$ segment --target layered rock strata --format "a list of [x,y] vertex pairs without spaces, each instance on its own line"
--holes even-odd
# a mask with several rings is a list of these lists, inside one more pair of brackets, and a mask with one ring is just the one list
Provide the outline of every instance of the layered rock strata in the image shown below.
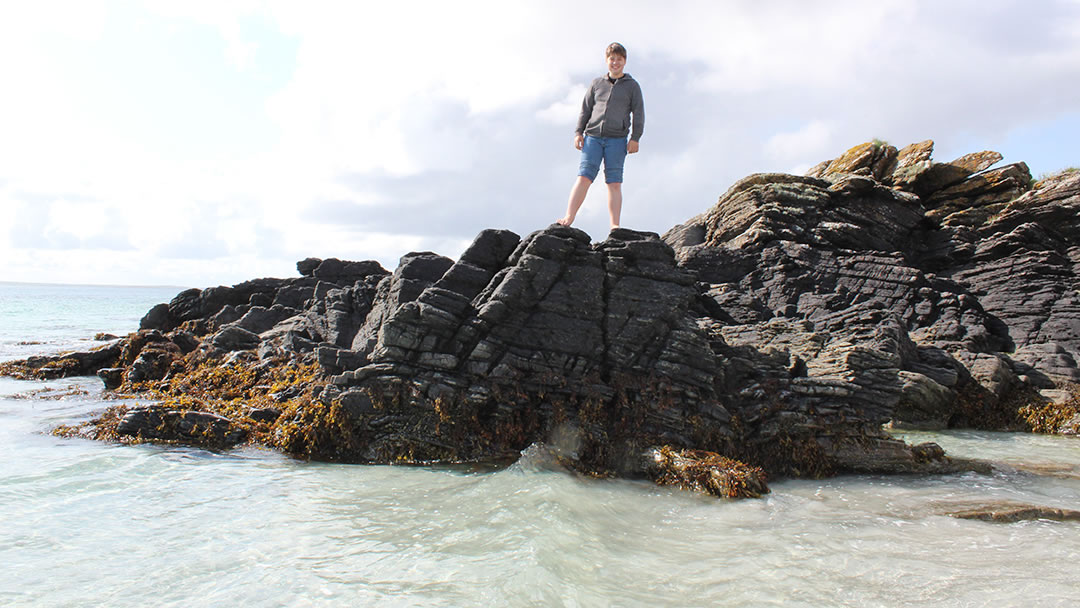
[[[450,463],[511,461],[532,443],[543,443],[563,465],[586,474],[640,477],[720,495],[761,495],[766,475],[818,476],[842,472],[945,472],[979,465],[951,460],[935,445],[910,446],[885,434],[882,424],[934,428],[961,426],[1065,432],[1080,425],[1072,384],[1080,379],[1080,308],[1078,298],[1080,174],[1064,174],[1034,185],[1022,162],[993,170],[1001,155],[982,151],[943,164],[932,161],[932,141],[897,149],[879,142],[864,144],[814,168],[809,175],[755,174],[735,183],[712,208],[663,235],[619,229],[597,244],[580,230],[554,225],[522,238],[505,230],[484,230],[457,261],[429,252],[408,254],[392,274],[373,262],[307,259],[297,264],[300,279],[258,279],[235,286],[186,291],[147,313],[139,332],[97,351],[6,364],[4,372],[33,376],[99,373],[108,387],[130,392],[152,391],[166,402],[109,416],[111,434],[212,445],[259,440],[294,454],[327,460],[378,463]],[[194,391],[208,399],[183,402]]]
[[[762,326],[785,326],[785,341],[801,344],[821,335],[855,335],[869,309],[882,318],[870,322],[881,332],[888,322],[897,323],[898,339],[892,382],[877,382],[876,400],[896,426],[1011,428],[1036,428],[1036,419],[1070,399],[1061,389],[1077,382],[1080,320],[1077,268],[1080,174],[1066,173],[1034,185],[1024,163],[989,169],[1002,157],[993,152],[970,154],[945,164],[931,161],[933,142],[924,142],[896,151],[885,145],[864,144],[814,168],[807,177],[773,174],[755,174],[735,184],[711,210],[668,232],[664,239],[676,248],[681,266],[694,269],[705,284],[702,304],[729,334],[747,334],[751,343],[763,344]],[[806,358],[809,376],[822,374],[816,361]]]

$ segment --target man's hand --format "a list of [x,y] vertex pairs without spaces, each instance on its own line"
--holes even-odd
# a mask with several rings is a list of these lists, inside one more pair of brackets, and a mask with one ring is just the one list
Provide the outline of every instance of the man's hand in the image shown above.
[[574,143],[574,147],[579,151],[583,149],[584,136],[579,134],[575,136]]
[[627,153],[632,154],[639,152],[639,141],[630,140],[627,145]]

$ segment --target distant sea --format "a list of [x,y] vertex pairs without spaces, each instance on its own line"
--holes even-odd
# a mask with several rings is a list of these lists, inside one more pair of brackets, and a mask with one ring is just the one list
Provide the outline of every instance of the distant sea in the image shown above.
[[[0,606],[1036,606],[1076,606],[1080,593],[1080,524],[1045,521],[999,524],[950,518],[942,513],[961,503],[1009,500],[1080,510],[1080,439],[1021,434],[964,432],[910,434],[910,441],[936,441],[952,454],[1003,462],[991,476],[971,474],[937,477],[850,476],[824,480],[777,480],[764,500],[723,501],[630,481],[582,479],[550,467],[534,448],[515,465],[491,474],[434,468],[336,465],[301,462],[253,446],[221,453],[180,447],[126,446],[54,437],[48,432],[57,425],[87,418],[110,404],[96,377],[37,382],[0,379]],[[139,319],[152,305],[169,300],[180,289],[0,284],[0,361],[93,346],[98,332],[122,335],[137,328]],[[1045,474],[1025,472],[1016,466],[1041,468]]]

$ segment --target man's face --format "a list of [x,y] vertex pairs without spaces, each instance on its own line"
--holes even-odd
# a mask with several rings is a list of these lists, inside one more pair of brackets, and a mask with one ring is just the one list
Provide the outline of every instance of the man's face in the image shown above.
[[606,59],[609,75],[616,78],[621,76],[626,62],[625,58],[618,54],[614,53],[608,55]]

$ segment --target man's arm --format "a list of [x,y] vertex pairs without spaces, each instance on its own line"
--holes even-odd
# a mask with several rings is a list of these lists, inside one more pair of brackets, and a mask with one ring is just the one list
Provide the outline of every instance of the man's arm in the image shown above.
[[635,143],[639,141],[643,133],[645,121],[645,114],[643,96],[638,85],[633,92],[631,102],[632,130],[630,140]]
[[640,86],[636,86],[631,101],[632,131],[630,139],[627,145],[627,154],[633,154],[639,152],[639,141],[643,132],[644,124],[644,108],[643,97],[640,90]]
[[[595,101],[594,89],[595,81],[590,86],[584,97],[575,132],[576,134],[575,143],[579,137],[583,139],[585,129],[591,116]],[[578,149],[582,146],[575,145]]]

